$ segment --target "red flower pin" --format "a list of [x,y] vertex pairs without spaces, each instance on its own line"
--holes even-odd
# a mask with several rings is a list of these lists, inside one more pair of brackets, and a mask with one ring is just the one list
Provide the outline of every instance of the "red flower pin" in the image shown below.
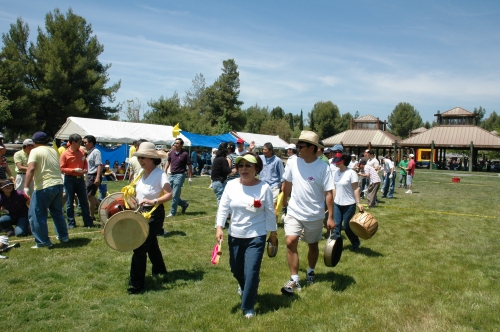
[[256,208],[260,208],[262,205],[261,201],[258,199],[254,199],[254,204],[252,205]]

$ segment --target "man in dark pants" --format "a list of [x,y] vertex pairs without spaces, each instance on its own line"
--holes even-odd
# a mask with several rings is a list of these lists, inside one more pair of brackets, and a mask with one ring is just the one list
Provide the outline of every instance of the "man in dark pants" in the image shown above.
[[99,150],[95,148],[96,142],[95,136],[88,135],[84,137],[83,142],[88,152],[87,158],[88,164],[88,171],[86,181],[87,194],[89,203],[90,215],[92,216],[92,220],[95,220],[94,214],[97,206],[98,206],[98,202],[96,197],[96,193],[101,183],[102,173],[102,159],[101,154]]

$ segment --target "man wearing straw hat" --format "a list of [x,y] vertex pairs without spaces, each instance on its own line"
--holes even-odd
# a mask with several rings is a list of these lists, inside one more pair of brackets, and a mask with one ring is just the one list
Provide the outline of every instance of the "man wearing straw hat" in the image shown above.
[[322,239],[323,222],[325,211],[325,200],[328,211],[327,227],[331,230],[336,226],[333,217],[333,196],[334,182],[328,165],[316,157],[317,150],[323,147],[319,142],[318,135],[311,131],[302,131],[300,137],[290,140],[295,143],[300,157],[288,161],[284,176],[285,181],[284,190],[284,197],[291,195],[290,201],[284,200],[283,207],[287,207],[287,214],[284,220],[287,250],[287,259],[291,275],[290,279],[281,290],[283,294],[292,294],[295,290],[300,291],[301,287],[298,274],[299,264],[299,258],[297,249],[299,238],[303,234],[303,241],[309,245],[308,257],[307,284],[314,283],[314,271],[319,255],[318,241]]

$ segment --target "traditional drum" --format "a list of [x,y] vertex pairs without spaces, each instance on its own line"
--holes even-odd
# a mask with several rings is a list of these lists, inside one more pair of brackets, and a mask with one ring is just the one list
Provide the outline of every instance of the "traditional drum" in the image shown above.
[[[109,195],[103,199],[99,206],[99,218],[102,225],[105,225],[109,218],[115,214],[122,211],[127,209],[125,203],[122,192],[118,192]],[[127,202],[129,206],[128,209],[132,210],[136,209],[138,205],[135,197],[131,197]],[[123,209],[119,207],[122,205]]]
[[340,260],[342,254],[343,246],[343,240],[341,236],[337,234],[335,234],[331,231],[324,250],[324,262],[327,267],[335,267]]
[[141,213],[130,210],[126,210],[117,213],[110,217],[107,221],[104,228],[104,238],[109,247],[118,251],[131,251],[137,248],[143,244],[148,236],[149,228],[148,222]]
[[367,212],[359,212],[353,216],[349,223],[350,228],[358,237],[366,240],[371,238],[377,231],[378,227],[378,223],[374,216]]

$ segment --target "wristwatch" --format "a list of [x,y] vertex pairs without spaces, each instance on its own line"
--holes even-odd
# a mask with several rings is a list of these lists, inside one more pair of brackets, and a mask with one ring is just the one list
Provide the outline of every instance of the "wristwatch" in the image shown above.
[[154,199],[154,204],[157,205],[158,203],[158,199]]

